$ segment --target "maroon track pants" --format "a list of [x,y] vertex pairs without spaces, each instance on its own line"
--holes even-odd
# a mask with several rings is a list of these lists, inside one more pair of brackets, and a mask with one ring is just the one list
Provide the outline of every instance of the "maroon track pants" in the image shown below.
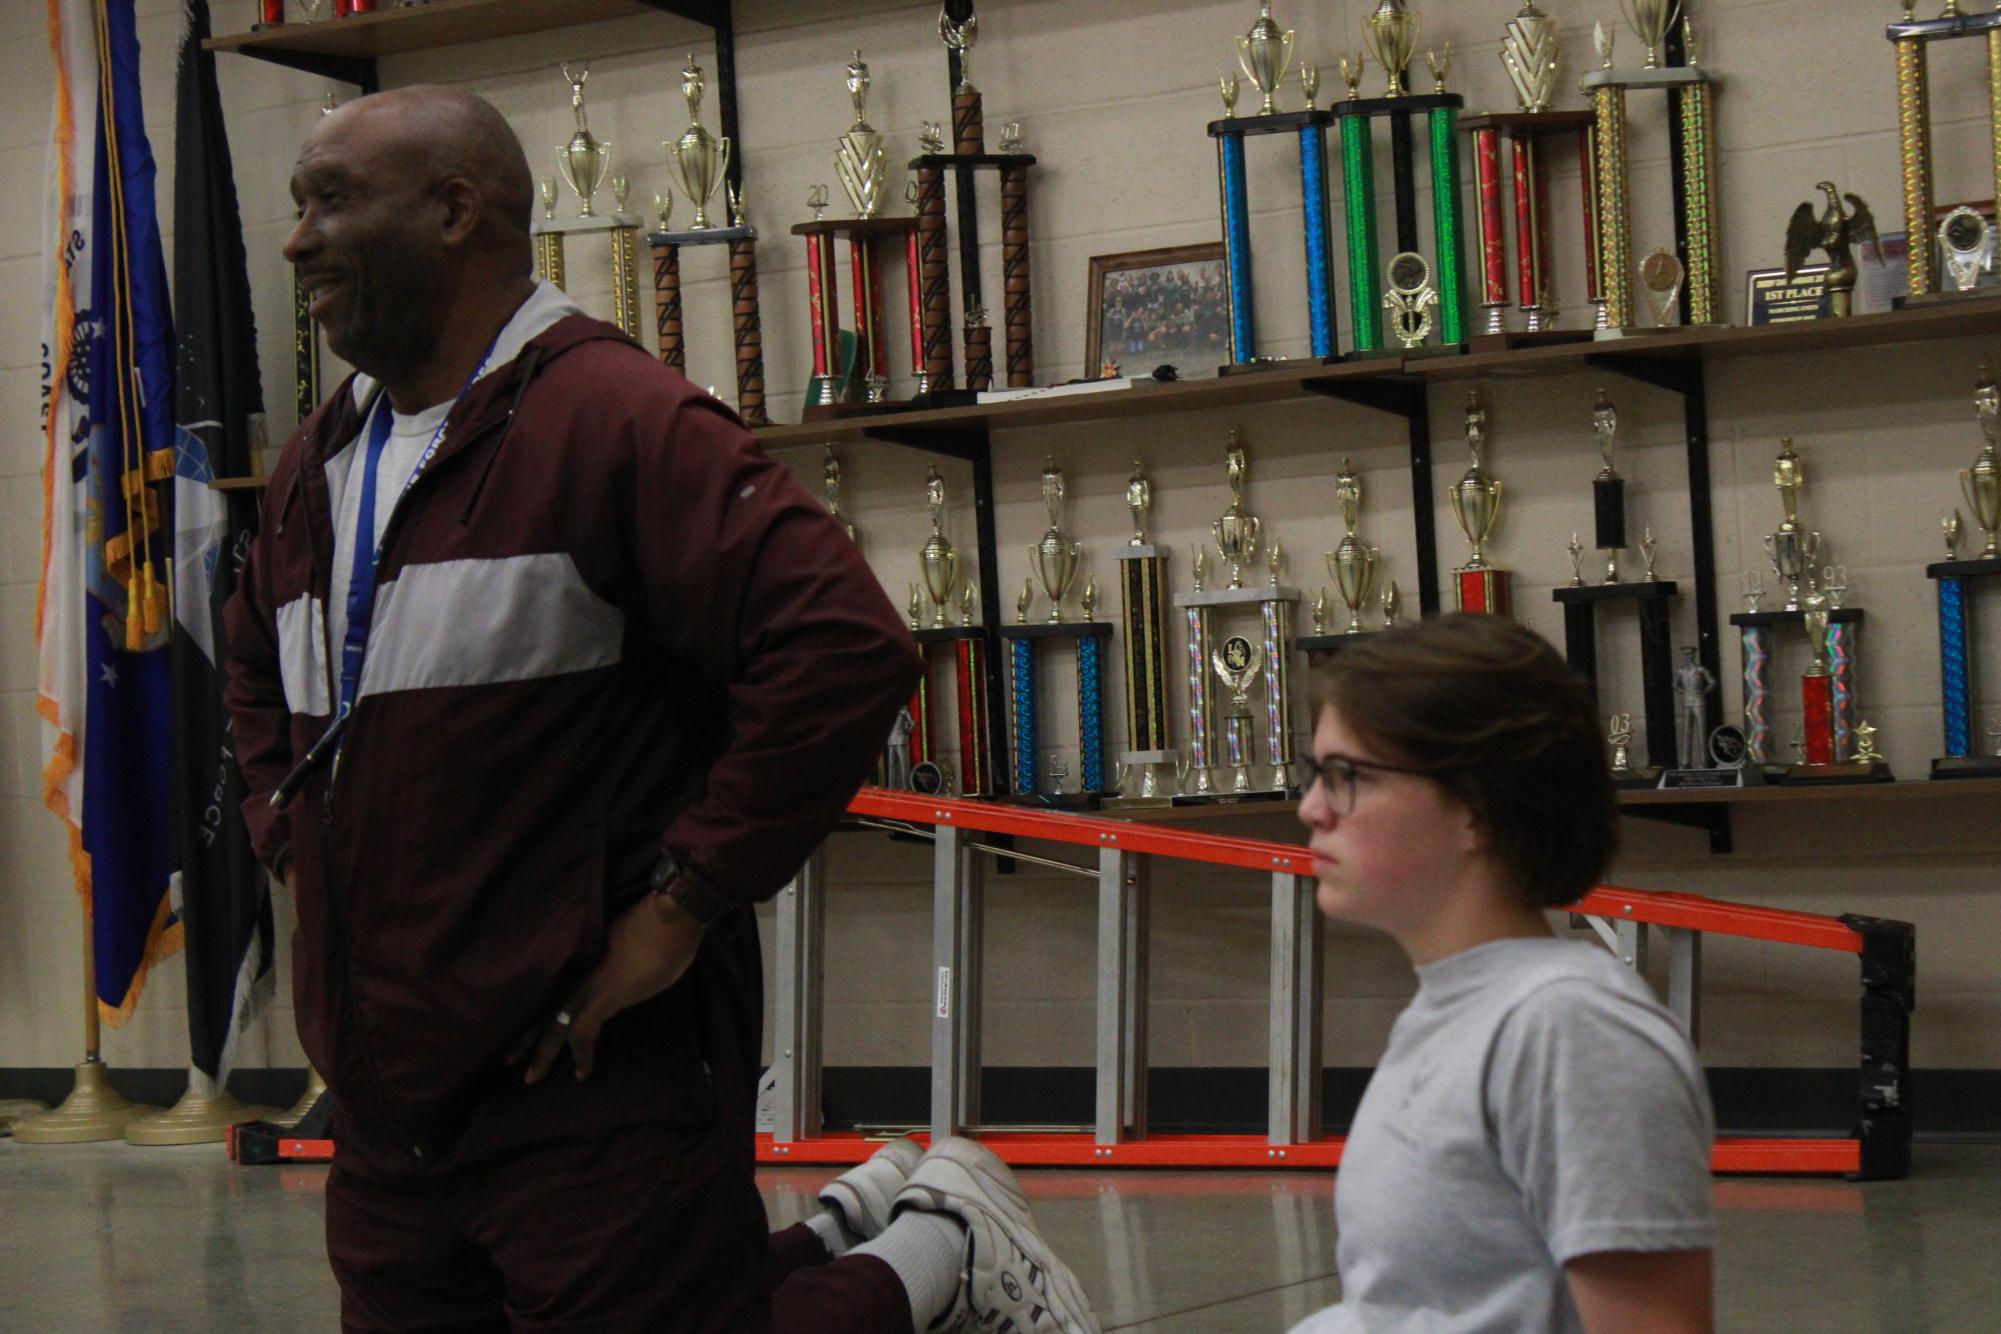
[[349,1331],[477,1331],[527,1329],[808,1333],[914,1334],[907,1294],[893,1270],[870,1255],[832,1260],[817,1236],[801,1223],[767,1236],[761,1199],[747,1175],[695,1167],[644,1126],[609,1143],[560,1143],[455,1181],[387,1184],[335,1166],[326,1188],[328,1255],[342,1291],[342,1326]]

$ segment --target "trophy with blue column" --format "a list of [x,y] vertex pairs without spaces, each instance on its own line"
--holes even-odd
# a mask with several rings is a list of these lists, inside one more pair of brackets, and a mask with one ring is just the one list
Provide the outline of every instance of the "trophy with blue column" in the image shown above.
[[[1076,579],[1082,555],[1082,545],[1063,534],[1061,520],[1066,488],[1064,474],[1050,457],[1041,474],[1042,493],[1050,523],[1043,537],[1029,549],[1034,573],[1017,600],[1017,623],[1001,628],[1001,637],[1009,641],[1010,684],[1009,695],[1010,752],[1016,799],[1027,804],[1092,807],[1108,792],[1104,747],[1104,657],[1113,626],[1095,619],[1097,592],[1095,581],[1088,581],[1081,597],[1082,620],[1065,620],[1065,606]],[[1045,791],[1038,747],[1040,732],[1039,641],[1067,642],[1075,648],[1077,685],[1080,791],[1063,793],[1054,783]],[[1035,583],[1039,581],[1050,606],[1046,621],[1030,622]]]
[[[1382,97],[1361,97],[1362,56],[1341,58],[1349,98],[1331,108],[1339,127],[1346,206],[1346,223],[1354,349],[1361,354],[1385,352],[1382,310],[1386,299],[1403,295],[1406,304],[1420,294],[1402,291],[1394,275],[1426,268],[1435,282],[1438,342],[1430,351],[1463,352],[1468,332],[1456,129],[1463,98],[1445,91],[1452,49],[1426,53],[1436,87],[1431,94],[1412,94],[1405,81],[1422,23],[1401,0],[1381,0],[1365,22],[1366,43],[1387,77]],[[1387,119],[1390,125],[1396,252],[1380,267],[1373,164],[1376,123]],[[1425,262],[1417,202],[1415,118],[1424,116],[1433,209],[1431,258]],[[1391,353],[1407,356],[1424,350],[1406,337]]]
[[1944,721],[1945,756],[1933,759],[1933,779],[2001,775],[2001,754],[1981,755],[1975,750],[1971,696],[1972,664],[1971,586],[1975,579],[2001,576],[2001,458],[1997,458],[1997,446],[2001,446],[2001,395],[1983,362],[1974,400],[1986,443],[1972,466],[1959,472],[1962,494],[1986,536],[1984,547],[1972,559],[1959,559],[1957,551],[1962,529],[1960,514],[1956,509],[1943,521],[1948,560],[1927,566],[1927,575],[1937,581]]
[[1276,99],[1294,58],[1295,33],[1281,29],[1271,14],[1271,0],[1261,0],[1260,15],[1249,31],[1236,39],[1239,63],[1261,98],[1259,110],[1249,117],[1235,115],[1239,86],[1235,74],[1224,74],[1220,84],[1226,114],[1206,128],[1217,144],[1219,182],[1231,321],[1231,362],[1224,371],[1243,370],[1270,360],[1258,357],[1246,164],[1246,138],[1288,132],[1297,136],[1303,209],[1308,319],[1313,357],[1329,362],[1337,356],[1326,132],[1334,117],[1313,105],[1318,89],[1318,70],[1309,64],[1300,68],[1300,81],[1307,105],[1299,112],[1281,112]]

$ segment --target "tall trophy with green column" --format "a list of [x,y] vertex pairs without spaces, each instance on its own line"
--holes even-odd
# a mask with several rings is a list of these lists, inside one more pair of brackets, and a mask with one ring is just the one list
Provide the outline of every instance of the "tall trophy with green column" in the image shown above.
[[[1330,109],[1338,127],[1344,185],[1346,239],[1355,352],[1409,355],[1425,348],[1462,351],[1468,334],[1456,123],[1464,98],[1445,90],[1451,62],[1450,45],[1426,53],[1435,88],[1428,94],[1411,93],[1407,80],[1422,24],[1403,0],[1381,0],[1364,22],[1365,43],[1386,77],[1382,96],[1362,97],[1362,56],[1340,59],[1349,95]],[[1396,297],[1389,274],[1418,270],[1404,255],[1423,259],[1435,288],[1435,344],[1427,335],[1425,343],[1386,348],[1383,316],[1386,298]],[[1374,171],[1375,127],[1386,120],[1390,129],[1395,249],[1385,261],[1379,237]],[[1421,116],[1426,138],[1433,213],[1428,257],[1421,231],[1417,187],[1417,124]]]

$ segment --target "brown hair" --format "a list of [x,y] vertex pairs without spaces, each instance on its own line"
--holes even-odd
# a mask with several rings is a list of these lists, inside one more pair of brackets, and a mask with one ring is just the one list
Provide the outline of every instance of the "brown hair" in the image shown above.
[[1619,812],[1593,699],[1584,680],[1539,635],[1512,621],[1489,615],[1453,614],[1387,632],[1347,645],[1313,673],[1311,695],[1316,723],[1323,709],[1335,708],[1343,724],[1384,760],[1424,771],[1472,811],[1494,855],[1534,907],[1555,907],[1576,901],[1599,880],[1617,849]]

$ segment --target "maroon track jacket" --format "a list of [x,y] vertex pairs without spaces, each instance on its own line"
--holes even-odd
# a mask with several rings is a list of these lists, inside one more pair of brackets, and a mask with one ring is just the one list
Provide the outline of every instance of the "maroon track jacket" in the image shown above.
[[[533,339],[514,362],[483,377],[452,407],[440,449],[389,521],[361,690],[336,764],[321,767],[282,815],[267,798],[330,723],[340,656],[325,634],[334,528],[323,464],[358,433],[361,419],[346,383],[289,440],[264,496],[261,528],[227,615],[230,705],[256,852],[271,866],[289,853],[298,899],[293,988],[302,1043],[352,1122],[380,1143],[434,1162],[504,1079],[509,1046],[555,1010],[602,954],[607,920],[641,895],[664,846],[745,909],[780,889],[838,817],[873,763],[921,668],[913,641],[841,526],[720,407],[606,323],[571,315]],[[762,996],[756,935],[744,910],[717,923],[688,976],[661,999],[614,1020],[658,1029],[618,1046],[654,1053],[690,1086],[730,1088],[744,1116],[757,1071]]]

